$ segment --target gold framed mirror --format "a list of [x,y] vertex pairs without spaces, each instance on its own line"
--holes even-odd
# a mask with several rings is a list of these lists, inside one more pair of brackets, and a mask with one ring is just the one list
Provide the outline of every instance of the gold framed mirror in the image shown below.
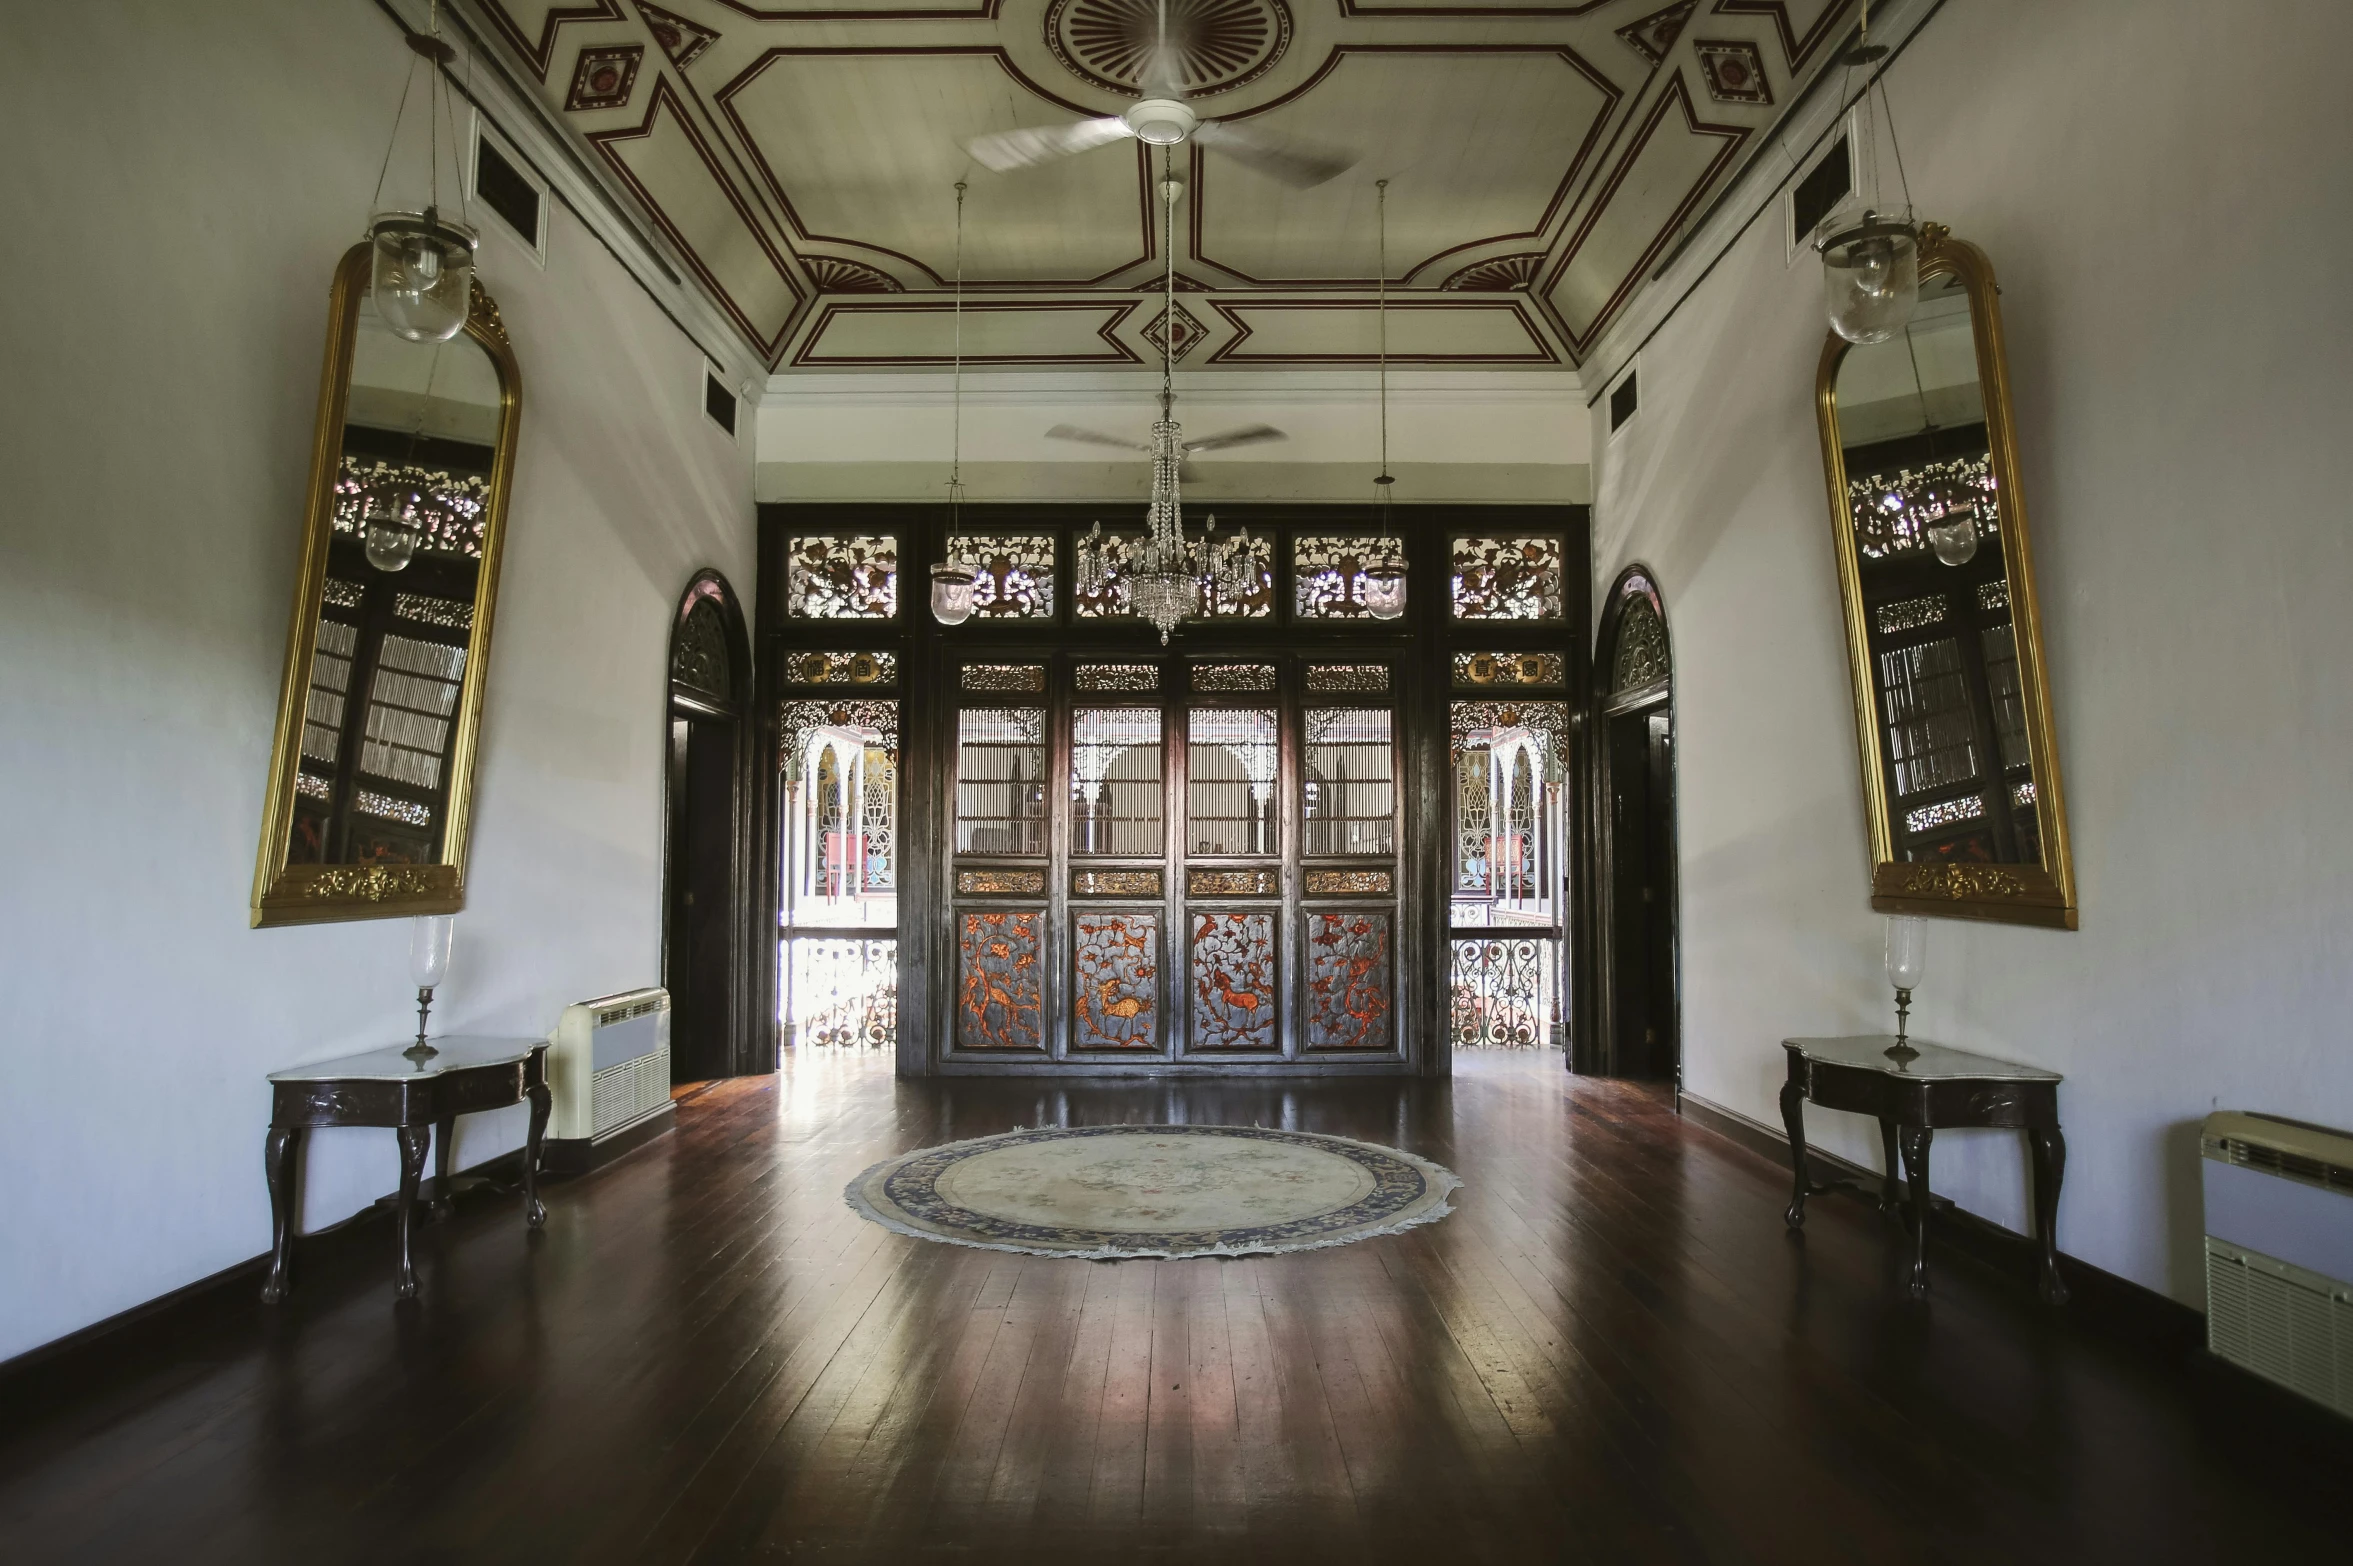
[[1920,232],[1920,304],[1906,328],[1885,342],[1855,345],[1831,333],[1819,361],[1817,401],[1861,755],[1875,909],[1887,912],[1970,917],[2075,929],[2077,910],[2027,518],[2019,477],[1997,285],[1984,252],[1931,223]]
[[453,912],[462,907],[474,764],[520,404],[520,373],[495,305],[475,279],[466,329],[445,343],[412,343],[378,321],[370,296],[370,247],[363,243],[345,254],[335,274],[305,523],[252,903],[254,926]]

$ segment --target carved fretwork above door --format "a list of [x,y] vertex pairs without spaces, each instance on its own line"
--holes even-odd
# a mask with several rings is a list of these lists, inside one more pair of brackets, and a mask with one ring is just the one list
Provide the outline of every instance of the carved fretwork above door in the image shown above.
[[[1829,59],[1854,0],[1567,0],[1521,6],[1489,0],[1170,0],[1171,32],[1198,113],[1358,150],[1358,164],[1332,182],[1299,192],[1223,158],[1180,147],[1179,285],[1188,292],[1185,358],[1191,368],[1369,364],[1376,353],[1374,180],[1389,178],[1390,357],[1401,363],[1473,367],[1573,365],[1615,318],[1683,230]],[[799,7],[727,0],[469,0],[600,177],[673,240],[710,296],[779,369],[930,367],[950,359],[955,180],[967,178],[965,356],[994,365],[1113,365],[1156,361],[1159,269],[1150,160],[1127,140],[1046,166],[998,175],[971,162],[962,145],[980,134],[1118,113],[1130,102],[1154,19],[1151,0],[818,0]]]

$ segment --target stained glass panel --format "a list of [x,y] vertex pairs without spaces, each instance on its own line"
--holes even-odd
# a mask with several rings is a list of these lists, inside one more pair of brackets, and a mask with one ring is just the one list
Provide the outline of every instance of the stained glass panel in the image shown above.
[[1455,539],[1452,548],[1452,613],[1457,620],[1536,620],[1561,618],[1564,612],[1562,557],[1562,541],[1558,536],[1541,535],[1516,537],[1471,537]]
[[1192,1048],[1198,1050],[1274,1050],[1277,1046],[1277,1002],[1274,916],[1270,913],[1197,913],[1192,916],[1191,969],[1193,985]]
[[896,538],[861,536],[793,536],[787,540],[787,613],[795,617],[822,619],[889,619],[898,613],[898,544]]
[[1051,535],[964,535],[956,541],[975,570],[973,615],[988,618],[1050,618],[1054,613],[1055,541]]
[[1390,1044],[1390,920],[1386,913],[1361,911],[1311,912],[1307,917],[1307,1044],[1310,1049],[1385,1049]]
[[1080,708],[1073,713],[1071,755],[1071,852],[1081,855],[1155,856],[1163,852],[1161,740],[1161,712],[1155,708]]
[[1395,845],[1392,714],[1385,710],[1361,708],[1309,708],[1304,712],[1305,745],[1303,782],[1304,852],[1309,856],[1394,853]]
[[1159,915],[1151,912],[1079,912],[1073,916],[1074,978],[1074,1020],[1072,1049],[1150,1049],[1158,1046],[1157,1008],[1159,952]]
[[965,709],[959,713],[959,753],[956,792],[956,852],[1038,856],[1045,852],[1046,784],[1042,710],[1024,709]]
[[1295,613],[1302,618],[1358,618],[1368,614],[1363,602],[1363,567],[1384,558],[1403,559],[1403,541],[1393,537],[1301,536],[1294,538]]
[[966,911],[961,920],[956,1041],[959,1048],[976,1049],[1041,1050],[1044,1046],[1039,936],[1045,915],[1036,911]]
[[1271,855],[1280,851],[1275,792],[1279,752],[1275,712],[1271,710],[1199,708],[1188,714],[1187,842],[1192,853],[1203,855]]

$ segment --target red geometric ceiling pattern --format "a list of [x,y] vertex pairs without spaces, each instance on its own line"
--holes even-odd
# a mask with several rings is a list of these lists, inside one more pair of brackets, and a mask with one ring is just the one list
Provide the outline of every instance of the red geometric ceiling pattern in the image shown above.
[[[1854,0],[1169,0],[1169,57],[1202,117],[1353,150],[1358,162],[1331,182],[1300,192],[1191,144],[1165,167],[1182,185],[1175,258],[1187,294],[1185,357],[1194,367],[1369,364],[1376,354],[1377,180],[1386,177],[1390,359],[1433,366],[1574,365],[1590,350],[1707,201],[1756,149],[1853,22]],[[669,238],[712,299],[778,369],[931,368],[951,357],[956,180],[965,180],[966,357],[999,366],[1145,364],[1158,358],[1162,161],[1126,140],[1043,167],[995,174],[961,150],[977,135],[1121,113],[1151,71],[1153,0],[817,0],[798,6],[750,0],[470,0],[474,10],[602,178]]]

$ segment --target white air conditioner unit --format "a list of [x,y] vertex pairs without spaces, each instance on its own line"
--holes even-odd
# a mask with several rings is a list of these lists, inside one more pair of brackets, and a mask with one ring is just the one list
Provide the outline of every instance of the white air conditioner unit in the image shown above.
[[2353,1416],[2353,1135],[2266,1115],[2220,1111],[2205,1118],[2202,1138],[2209,1346],[2216,1355],[2349,1416]]
[[566,1173],[589,1169],[669,1129],[675,1118],[670,1093],[670,999],[665,989],[647,988],[568,1005],[551,1039],[550,1068],[554,1110],[543,1159],[550,1171]]

